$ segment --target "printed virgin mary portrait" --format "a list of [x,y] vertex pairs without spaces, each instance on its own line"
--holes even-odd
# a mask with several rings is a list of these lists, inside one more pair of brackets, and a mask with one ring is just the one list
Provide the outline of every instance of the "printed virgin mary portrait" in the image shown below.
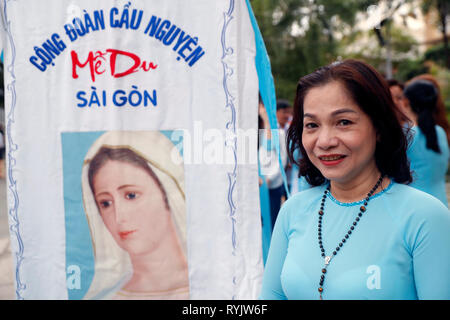
[[103,134],[92,144],[84,160],[81,179],[83,202],[91,236],[94,259],[94,276],[84,299],[189,299],[188,265],[186,251],[186,225],[183,160],[177,148],[165,135],[158,131],[111,131]]

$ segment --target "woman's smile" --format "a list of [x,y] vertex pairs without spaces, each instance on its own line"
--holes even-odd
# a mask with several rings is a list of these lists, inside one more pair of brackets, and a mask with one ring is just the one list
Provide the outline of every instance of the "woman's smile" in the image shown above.
[[322,155],[318,156],[319,160],[326,166],[334,166],[339,164],[344,160],[346,156],[344,155],[336,154],[332,154],[330,155]]

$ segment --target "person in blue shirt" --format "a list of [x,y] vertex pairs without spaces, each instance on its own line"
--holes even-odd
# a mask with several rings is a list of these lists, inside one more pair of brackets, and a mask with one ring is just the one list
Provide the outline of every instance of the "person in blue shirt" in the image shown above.
[[[373,67],[356,60],[345,60],[321,68],[299,80],[294,105],[294,118],[288,133],[289,157],[299,165],[300,174],[314,187],[296,194],[287,200],[281,209],[274,228],[262,284],[260,299],[450,299],[450,212],[440,201],[428,194],[406,185],[412,181],[406,152],[408,139],[396,117],[395,108],[387,83]],[[293,150],[300,149],[301,157],[293,159]]]
[[428,193],[436,197],[448,206],[446,191],[445,178],[448,166],[449,154],[449,149],[446,132],[440,126],[436,125],[433,115],[437,105],[438,95],[438,91],[432,83],[426,80],[415,80],[406,86],[404,93],[407,99],[404,107],[407,111],[409,117],[413,124],[411,130],[413,134],[413,139],[407,151],[413,177],[413,181],[411,186]]

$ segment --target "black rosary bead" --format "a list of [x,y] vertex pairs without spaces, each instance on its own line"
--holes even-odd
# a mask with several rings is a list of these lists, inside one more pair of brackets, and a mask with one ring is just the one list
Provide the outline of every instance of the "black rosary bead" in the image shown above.
[[[330,189],[330,184],[325,191],[323,196],[319,212],[318,230],[318,234],[319,246],[321,251],[321,255],[325,260],[325,268],[322,269],[322,273],[319,284],[320,286],[318,290],[320,294],[320,299],[322,299],[323,287],[324,282],[325,278],[326,268],[331,261],[331,257],[326,256],[324,247],[323,247],[321,230],[322,224],[322,219],[324,215],[324,209],[326,197]],[[381,184],[384,176],[380,176],[380,177],[375,185],[370,191],[367,196],[364,200],[364,205],[360,207],[360,211],[351,226],[347,233],[339,244],[333,252],[333,256],[336,256],[337,254],[343,246],[343,245],[349,237],[362,216],[362,213],[366,212],[366,207],[372,195],[378,188]]]

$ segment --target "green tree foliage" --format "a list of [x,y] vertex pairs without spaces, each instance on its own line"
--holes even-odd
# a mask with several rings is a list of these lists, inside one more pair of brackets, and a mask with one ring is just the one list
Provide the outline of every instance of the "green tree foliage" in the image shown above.
[[[413,38],[402,28],[390,25],[390,35],[389,40],[391,45],[394,71],[394,77],[399,80],[404,81],[417,74],[426,72],[426,69],[416,57],[419,56],[418,45],[417,41]],[[346,58],[353,58],[363,60],[375,67],[383,74],[385,70],[386,56],[386,48],[381,46],[373,29],[368,31],[357,31],[343,38],[340,43],[339,54]]]
[[447,33],[448,28],[447,21],[450,16],[450,0],[423,0],[421,7],[422,11],[426,14],[435,9],[438,15],[438,19],[437,24],[440,29],[442,33],[443,41],[443,51],[445,58],[445,63],[447,68],[450,69],[450,47],[448,38]]
[[274,77],[277,97],[286,98],[292,101],[295,95],[296,84],[299,78],[313,71],[319,67],[337,59],[339,46],[338,35],[353,29],[357,12],[365,11],[368,6],[378,2],[374,0],[252,0],[251,4],[264,39],[268,53],[271,59],[272,71]]

